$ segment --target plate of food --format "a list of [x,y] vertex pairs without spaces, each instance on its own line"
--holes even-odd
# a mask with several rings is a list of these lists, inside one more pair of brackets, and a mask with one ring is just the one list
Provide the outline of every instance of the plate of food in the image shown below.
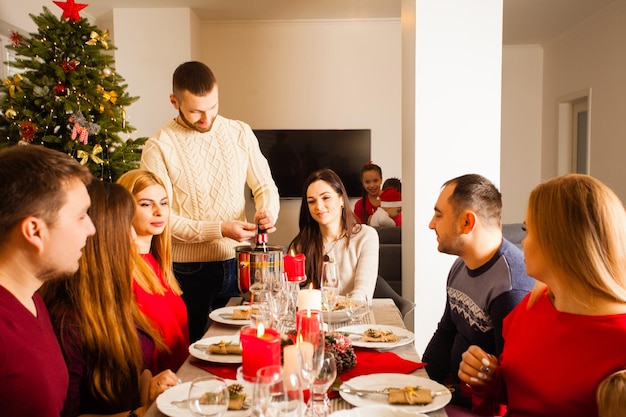
[[224,324],[240,326],[246,325],[250,323],[250,306],[229,306],[217,309],[210,312],[209,316],[213,321]]
[[[187,402],[191,382],[187,382],[168,389],[158,396],[156,400],[157,408],[164,414],[170,417],[194,417],[188,407]],[[251,415],[250,403],[252,398],[253,386],[248,383],[225,379],[229,389],[230,397],[229,408],[225,415],[227,417],[246,417]]]
[[428,417],[427,415],[396,407],[380,404],[379,404],[362,407],[357,407],[345,410],[336,411],[330,414],[330,417]]
[[441,409],[450,402],[452,396],[450,391],[444,386],[430,379],[413,375],[386,373],[373,374],[356,377],[341,385],[338,390],[341,397],[346,401],[356,407],[363,407],[377,405],[391,406],[410,411],[424,413]]
[[236,364],[242,362],[241,349],[239,335],[233,336],[216,336],[202,339],[194,343],[189,346],[189,353],[195,358],[211,362]]
[[323,317],[326,322],[330,319],[331,323],[338,323],[349,320],[348,314],[346,310],[347,302],[344,296],[340,296],[335,303],[332,311],[329,313],[324,305],[322,307],[322,311]]
[[347,334],[352,341],[353,346],[357,347],[381,349],[388,349],[412,343],[414,339],[414,333],[406,329],[394,326],[370,324],[363,324],[359,325],[353,325],[341,327],[334,332]]

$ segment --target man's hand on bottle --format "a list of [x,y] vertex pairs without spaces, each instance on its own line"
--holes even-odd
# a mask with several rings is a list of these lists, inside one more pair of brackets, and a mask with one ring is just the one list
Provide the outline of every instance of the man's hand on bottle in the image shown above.
[[228,221],[222,222],[221,227],[222,236],[230,238],[239,242],[249,241],[255,237],[257,230],[257,225],[253,223],[250,223],[237,220],[230,220]]
[[255,223],[260,225],[261,229],[265,230],[268,233],[272,233],[276,231],[275,220],[271,214],[271,213],[265,210],[260,210],[255,214],[254,219]]

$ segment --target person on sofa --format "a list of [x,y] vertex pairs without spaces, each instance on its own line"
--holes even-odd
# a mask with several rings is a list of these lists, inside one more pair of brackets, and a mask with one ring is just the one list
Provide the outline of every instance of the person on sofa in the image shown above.
[[401,213],[402,199],[401,194],[396,188],[389,188],[382,191],[379,197],[380,199],[380,205],[370,219],[370,225],[373,227],[390,226],[390,227],[402,225],[396,223],[396,219]]
[[523,254],[516,246],[503,238],[501,222],[502,201],[500,192],[487,178],[476,174],[467,174],[445,182],[434,209],[435,213],[428,227],[436,232],[439,252],[458,256],[449,273],[447,283],[447,301],[443,316],[423,355],[423,359],[427,364],[426,369],[431,378],[445,385],[451,384],[456,387],[451,403],[466,408],[471,408],[471,398],[463,396],[459,384],[458,371],[462,355],[470,345],[480,346],[484,351],[497,356],[503,349],[502,322],[505,317],[533,287],[535,282],[526,273]]

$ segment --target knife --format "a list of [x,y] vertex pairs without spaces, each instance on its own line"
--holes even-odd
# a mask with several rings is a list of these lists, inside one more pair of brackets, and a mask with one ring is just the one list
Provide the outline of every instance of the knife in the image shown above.
[[[375,390],[355,389],[344,385],[338,388],[332,388],[332,390],[348,394],[360,396],[375,395],[388,395],[389,388]],[[435,397],[448,394],[451,394],[452,390],[450,389],[441,389],[443,390],[431,391],[431,396]]]

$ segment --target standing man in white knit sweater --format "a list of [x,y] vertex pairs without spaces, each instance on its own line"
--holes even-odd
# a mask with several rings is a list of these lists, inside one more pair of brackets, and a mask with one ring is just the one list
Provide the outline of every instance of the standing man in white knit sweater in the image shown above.
[[[189,333],[192,342],[200,339],[205,332],[209,311],[224,306],[230,297],[239,295],[236,280],[237,269],[235,247],[255,237],[258,224],[269,233],[274,232],[279,209],[279,196],[267,161],[260,150],[257,138],[246,123],[218,116],[218,86],[212,71],[203,63],[193,61],[181,64],[175,71],[173,77],[173,92],[169,99],[179,114],[146,142],[142,153],[141,167],[157,174],[164,181],[171,203],[171,224],[173,244],[173,266],[175,275],[181,286],[189,317]],[[246,221],[245,213],[246,183],[253,193],[256,210],[253,222]]]

